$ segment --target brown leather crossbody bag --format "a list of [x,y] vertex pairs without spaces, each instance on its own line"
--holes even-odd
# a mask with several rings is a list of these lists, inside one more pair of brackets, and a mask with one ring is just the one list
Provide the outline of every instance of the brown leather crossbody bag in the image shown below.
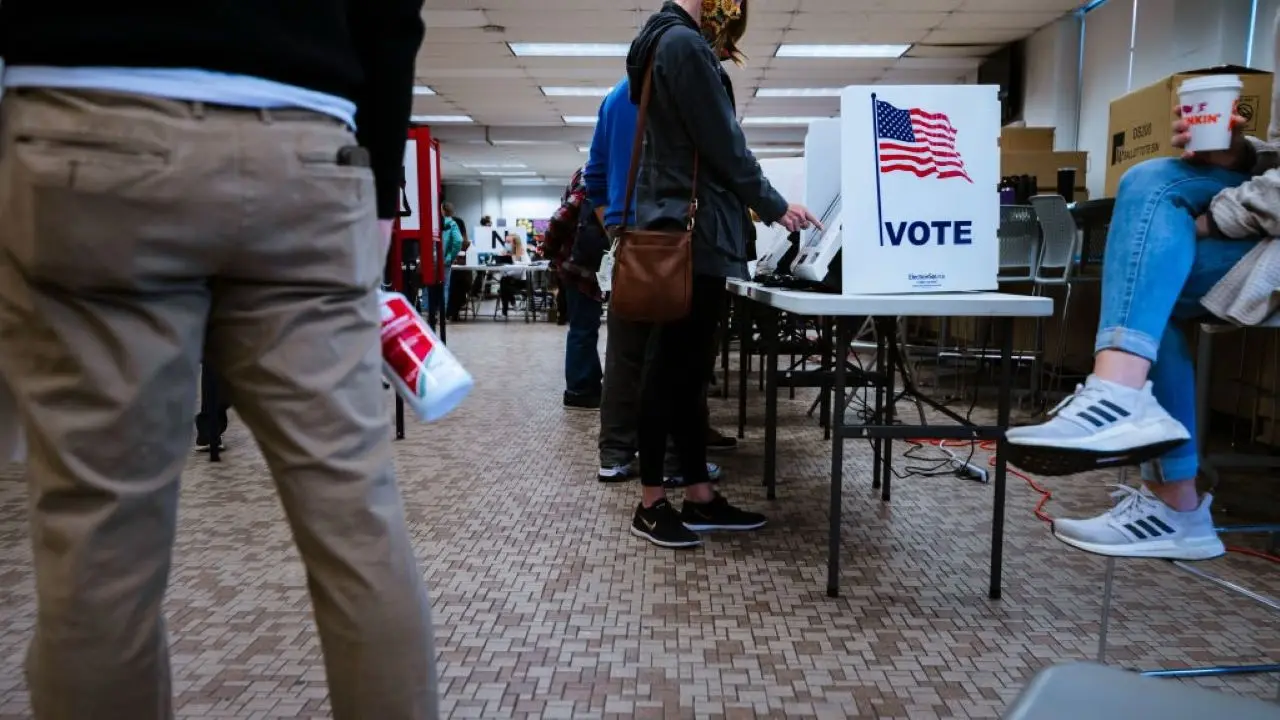
[[[625,210],[616,245],[610,311],[623,319],[637,322],[666,323],[684,318],[690,313],[693,275],[692,240],[697,206],[698,156],[695,151],[692,178],[692,185],[686,225],[682,230],[644,230],[627,227],[629,211]],[[654,74],[651,60],[646,73],[638,112],[636,132],[633,144],[624,209],[630,209],[637,182]]]

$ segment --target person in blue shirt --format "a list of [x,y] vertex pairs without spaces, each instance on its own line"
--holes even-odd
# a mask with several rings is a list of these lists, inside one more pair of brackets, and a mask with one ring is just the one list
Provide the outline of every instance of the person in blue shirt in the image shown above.
[[[604,378],[600,407],[601,419],[599,441],[600,463],[598,478],[601,482],[625,482],[636,473],[635,458],[638,447],[639,388],[650,339],[652,325],[624,321],[611,313],[608,317]],[[635,222],[635,201],[624,211],[628,174],[639,109],[630,99],[630,81],[624,76],[602,101],[584,173],[588,201],[612,236],[625,219],[629,225]],[[708,449],[734,449],[737,441],[710,428],[708,423],[707,437]],[[664,473],[672,484],[680,484],[679,463],[669,443]],[[707,463],[708,472],[713,479],[719,479],[722,470],[714,463]]]

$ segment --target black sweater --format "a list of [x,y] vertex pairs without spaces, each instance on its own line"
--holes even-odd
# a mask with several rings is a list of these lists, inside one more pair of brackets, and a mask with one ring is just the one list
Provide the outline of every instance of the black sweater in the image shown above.
[[11,66],[191,68],[253,76],[346,98],[357,104],[357,140],[370,151],[376,183],[379,218],[388,219],[397,216],[404,150],[412,100],[415,60],[424,33],[419,0],[0,0],[0,56]]

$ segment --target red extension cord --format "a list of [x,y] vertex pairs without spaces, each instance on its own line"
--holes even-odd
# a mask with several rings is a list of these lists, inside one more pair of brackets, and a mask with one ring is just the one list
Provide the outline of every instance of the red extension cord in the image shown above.
[[[1040,498],[1033,511],[1034,516],[1041,521],[1052,525],[1053,519],[1044,509],[1052,498],[1052,493],[1043,487],[1028,475],[1008,465],[1007,472],[1023,480]],[[949,449],[956,448],[972,448],[976,443],[977,449],[994,454],[996,447],[996,441],[968,442],[951,442],[935,439],[913,438],[906,442],[924,446],[945,447]],[[1249,548],[1233,546],[1227,546],[1227,551],[1233,553],[1261,559],[1280,564],[1280,556]],[[991,454],[988,459],[988,466],[995,467],[995,456]]]

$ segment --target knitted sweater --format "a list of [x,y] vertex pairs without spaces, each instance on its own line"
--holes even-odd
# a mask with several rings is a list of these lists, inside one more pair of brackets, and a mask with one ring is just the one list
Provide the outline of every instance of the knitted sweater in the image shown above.
[[[1280,237],[1280,85],[1273,92],[1272,118],[1266,141],[1250,138],[1256,157],[1252,179],[1238,187],[1222,191],[1211,203],[1210,210],[1213,220],[1224,237],[1240,239]],[[1280,307],[1280,244],[1274,238],[1259,242],[1200,302],[1214,315],[1239,325],[1256,325],[1266,323]],[[1280,12],[1275,20],[1275,34],[1280,40]],[[1277,67],[1280,67],[1280,42],[1277,42]]]

